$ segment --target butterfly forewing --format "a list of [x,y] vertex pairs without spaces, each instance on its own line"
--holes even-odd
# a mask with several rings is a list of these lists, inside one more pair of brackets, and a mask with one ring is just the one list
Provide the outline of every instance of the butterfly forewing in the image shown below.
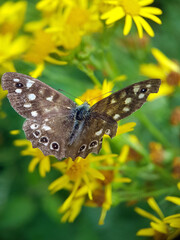
[[158,92],[161,81],[160,79],[151,79],[149,80],[148,80],[133,84],[121,90],[116,92],[109,96],[96,103],[96,104],[92,106],[91,111],[96,112],[100,114],[106,114],[111,117],[116,121],[118,121],[128,116],[141,107],[146,101],[146,100],[150,93],[156,93]]
[[4,90],[8,90],[8,98],[12,106],[21,116],[34,119],[44,117],[49,117],[56,114],[64,116],[64,115],[68,115],[71,110],[76,106],[74,102],[59,92],[40,81],[36,79],[26,75],[18,73],[12,72],[7,72],[2,77],[2,86]]

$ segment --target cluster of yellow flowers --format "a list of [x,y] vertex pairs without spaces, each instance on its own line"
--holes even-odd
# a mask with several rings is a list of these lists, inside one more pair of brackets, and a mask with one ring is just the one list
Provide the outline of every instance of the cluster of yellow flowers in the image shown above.
[[[40,15],[39,19],[25,20],[25,15],[27,7],[27,3],[23,1],[15,2],[6,1],[0,8],[0,74],[10,71],[16,72],[15,60],[23,61],[33,66],[32,71],[28,73],[33,77],[39,77],[45,68],[45,62],[52,64],[59,65],[74,64],[87,74],[95,84],[93,89],[87,90],[81,98],[82,101],[86,100],[92,105],[106,96],[112,89],[116,82],[125,80],[127,76],[121,75],[111,81],[104,80],[102,85],[93,74],[93,66],[88,62],[84,65],[77,61],[81,53],[82,46],[95,32],[100,34],[107,28],[112,27],[115,22],[118,22],[125,18],[125,24],[123,30],[123,34],[127,36],[132,28],[133,20],[136,26],[139,38],[143,38],[143,28],[150,37],[154,37],[154,31],[145,19],[149,19],[161,25],[161,20],[156,16],[163,14],[159,8],[148,6],[154,2],[153,0],[61,0],[40,0],[36,5],[36,9]],[[53,157],[46,156],[38,149],[33,149],[30,142],[26,140],[15,140],[14,144],[19,147],[23,146],[27,147],[20,152],[24,156],[29,155],[33,157],[29,165],[29,171],[33,172],[38,164],[41,177],[45,177],[52,167],[59,171],[60,177],[50,184],[49,189],[52,193],[65,189],[69,192],[69,196],[59,208],[59,212],[63,214],[62,221],[66,221],[73,222],[80,212],[83,205],[94,207],[101,207],[102,211],[99,220],[99,224],[103,224],[107,212],[112,205],[112,198],[113,188],[120,189],[123,185],[132,181],[129,177],[124,177],[120,171],[129,159],[133,159],[137,161],[148,155],[135,135],[128,135],[125,143],[117,154],[113,154],[112,148],[108,136],[105,136],[101,155],[97,155],[89,154],[87,158],[83,159],[79,157],[74,161],[70,158],[60,162]],[[142,75],[152,78],[158,78],[162,79],[162,83],[159,93],[155,95],[151,95],[148,100],[153,100],[160,96],[170,95],[175,91],[175,87],[180,85],[180,69],[178,63],[169,59],[158,49],[152,48],[152,53],[159,64],[141,64],[140,71]],[[140,230],[137,235],[154,236],[159,232],[167,235],[172,234],[176,235],[180,228],[180,214],[174,215],[165,218],[154,199],[150,198],[147,203],[157,212],[161,219],[160,220],[139,208],[135,208],[139,214],[149,218],[153,221],[150,229]],[[118,141],[119,135],[132,131],[136,124],[132,122],[118,127],[117,134],[113,142],[115,147]],[[0,108],[3,99],[6,95],[0,85]],[[180,199],[174,199],[167,196],[167,200],[175,202],[180,205]],[[4,113],[0,111],[0,116],[6,117]],[[17,131],[12,131],[12,134],[17,134]],[[157,149],[157,143],[152,147]],[[151,160],[154,158],[151,150]],[[158,149],[162,148],[158,144]],[[75,102],[79,103],[78,98]]]

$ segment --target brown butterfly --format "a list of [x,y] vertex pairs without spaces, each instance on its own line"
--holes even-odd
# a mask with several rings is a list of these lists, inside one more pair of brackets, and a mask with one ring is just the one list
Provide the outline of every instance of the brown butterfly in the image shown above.
[[13,108],[22,116],[27,119],[23,126],[27,139],[31,141],[33,147],[41,149],[44,155],[53,155],[60,159],[70,157],[74,160],[78,156],[84,158],[90,153],[98,153],[102,146],[103,135],[106,134],[112,138],[116,135],[117,127],[117,121],[126,117],[141,107],[145,102],[150,93],[157,93],[161,83],[161,79],[152,79],[133,84],[123,89],[118,91],[99,101],[91,107],[86,102],[79,106],[78,106],[71,100],[59,92],[49,86],[38,80],[29,76],[23,74],[12,72],[7,72],[2,77],[2,86],[4,90],[8,90],[8,98]]

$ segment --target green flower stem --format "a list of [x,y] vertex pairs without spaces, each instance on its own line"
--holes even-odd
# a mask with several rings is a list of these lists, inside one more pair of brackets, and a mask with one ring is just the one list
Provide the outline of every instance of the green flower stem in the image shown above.
[[[151,191],[146,192],[142,190],[132,190],[128,192],[129,191],[127,190],[126,188],[124,192],[121,188],[121,195],[120,202],[125,202],[130,200],[128,199],[134,200],[138,200],[147,198],[152,197],[158,197],[164,195],[168,195],[169,193],[169,187],[165,188],[162,188],[157,190]],[[172,192],[173,190],[175,191],[176,190],[176,186],[172,186],[171,188]]]
[[100,82],[96,77],[97,76],[95,76],[93,71],[82,64],[83,63],[78,62],[77,67],[89,77],[96,86],[101,87],[101,83]]
[[139,111],[137,115],[137,116],[141,123],[145,124],[144,125],[154,137],[166,147],[168,148],[170,147],[170,143],[168,141],[163,135],[160,131],[161,130],[158,130],[146,116]]

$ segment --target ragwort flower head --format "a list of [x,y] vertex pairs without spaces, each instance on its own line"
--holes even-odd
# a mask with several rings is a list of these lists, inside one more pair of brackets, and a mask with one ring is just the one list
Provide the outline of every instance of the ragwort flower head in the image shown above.
[[6,34],[10,33],[14,36],[22,25],[23,22],[27,4],[25,1],[21,1],[17,2],[6,1],[3,5],[0,6],[0,17],[1,15],[0,22],[0,30],[1,34]]
[[[154,199],[155,198],[149,198],[147,201],[149,205],[155,212],[159,217],[159,218],[152,214],[138,207],[135,208],[135,211],[140,215],[151,220],[150,224],[150,228],[146,228],[142,229],[137,232],[137,236],[141,236],[152,237],[156,240],[166,239],[171,240],[175,239],[176,237],[180,235],[180,214],[176,214],[166,217],[165,218],[163,213]],[[172,197],[168,197],[167,200],[172,201]],[[178,202],[180,202],[179,199]]]
[[130,32],[132,25],[132,20],[135,23],[138,31],[139,37],[142,38],[143,36],[143,29],[152,37],[154,37],[154,32],[151,27],[148,23],[144,18],[147,18],[159,24],[161,24],[161,20],[156,16],[162,14],[162,12],[159,8],[151,7],[147,6],[155,1],[151,0],[146,0],[148,1],[140,0],[103,0],[103,2],[110,5],[111,9],[101,15],[101,19],[102,19],[106,20],[106,24],[108,25],[113,23],[125,17],[125,24],[123,32],[124,35],[126,35]]
[[144,75],[151,78],[159,78],[163,81],[157,94],[151,94],[148,98],[148,100],[153,100],[159,97],[160,96],[164,96],[169,95],[173,93],[176,87],[180,86],[180,65],[175,61],[173,61],[163,54],[159,49],[153,48],[151,49],[152,53],[156,60],[157,60],[158,64],[152,64],[154,63],[146,64],[142,64],[140,67],[140,72]]

